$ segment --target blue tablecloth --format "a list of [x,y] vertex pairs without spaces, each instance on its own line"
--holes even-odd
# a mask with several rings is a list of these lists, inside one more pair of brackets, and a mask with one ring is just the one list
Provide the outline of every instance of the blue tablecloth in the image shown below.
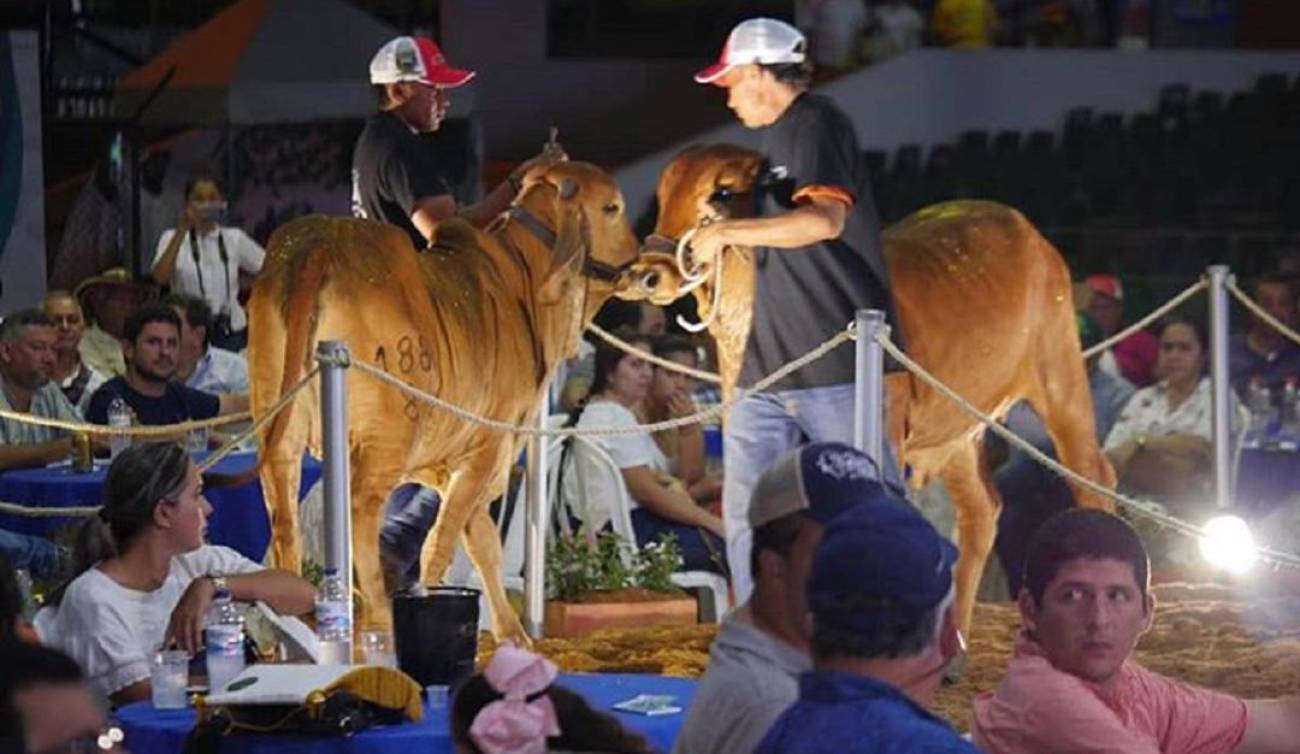
[[[449,708],[427,708],[422,722],[367,730],[350,738],[312,738],[241,734],[222,739],[219,754],[453,754],[448,722]],[[652,717],[614,711],[611,705],[643,693],[673,695],[683,710],[687,709],[696,691],[697,681],[690,679],[628,674],[560,675],[558,683],[583,695],[596,709],[613,714],[626,726],[645,735],[654,750],[668,752],[684,720],[686,712]],[[193,710],[157,710],[148,702],[129,705],[119,710],[115,716],[126,734],[126,747],[134,754],[181,754],[186,737],[196,721]]]
[[[269,544],[270,532],[260,481],[255,480],[247,484],[235,487],[205,489],[205,495],[214,508],[208,523],[208,539],[211,543],[230,546],[252,560],[261,561]],[[79,507],[99,504],[107,465],[97,462],[92,472],[76,473],[67,465],[49,468],[14,469],[0,473],[0,501],[49,507]],[[59,527],[79,520],[68,517],[34,518],[0,514],[0,528],[22,533],[44,536]],[[255,453],[235,453],[219,461],[211,471],[224,474],[234,474],[255,464]],[[300,498],[321,476],[321,463],[304,455]]]
[[1247,448],[1242,451],[1237,472],[1235,498],[1237,507],[1248,513],[1265,514],[1282,504],[1294,498],[1300,491],[1300,453],[1292,444],[1261,447]]

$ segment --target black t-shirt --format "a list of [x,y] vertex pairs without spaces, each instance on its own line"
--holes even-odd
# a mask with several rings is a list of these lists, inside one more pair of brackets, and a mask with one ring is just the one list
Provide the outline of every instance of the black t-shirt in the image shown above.
[[393,224],[406,231],[417,249],[426,248],[427,241],[410,220],[416,202],[422,198],[452,194],[450,188],[426,144],[392,113],[382,112],[368,118],[355,146],[352,167],[352,208],[354,216]]
[[101,385],[92,396],[87,412],[87,421],[96,424],[107,424],[107,414],[109,406],[116,397],[120,397],[133,409],[136,423],[143,425],[169,425],[197,419],[206,419],[217,415],[220,409],[220,400],[218,396],[191,388],[174,381],[167,383],[164,395],[158,398],[144,395],[131,388],[124,378],[119,376]]
[[[885,309],[897,342],[898,332],[882,249],[880,223],[870,189],[866,164],[850,119],[829,100],[816,94],[801,94],[762,135],[762,151],[767,163],[761,182],[760,216],[782,215],[796,208],[795,193],[813,187],[829,187],[845,191],[852,200],[841,237],[795,249],[759,247],[755,249],[757,274],[752,325],[739,381],[749,386],[843,330],[861,308]],[[854,349],[845,344],[786,378],[770,389],[798,389],[848,383],[854,380]]]

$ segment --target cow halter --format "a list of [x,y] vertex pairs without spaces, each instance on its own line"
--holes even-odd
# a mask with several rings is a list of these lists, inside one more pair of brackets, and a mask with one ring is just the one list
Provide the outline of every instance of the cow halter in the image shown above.
[[[528,231],[549,248],[554,250],[557,240],[556,233],[552,230],[537,216],[521,204],[513,204],[503,213],[506,220],[516,222]],[[584,249],[582,273],[588,277],[615,284],[621,280],[632,260],[619,266],[611,265],[591,258],[589,249]]]

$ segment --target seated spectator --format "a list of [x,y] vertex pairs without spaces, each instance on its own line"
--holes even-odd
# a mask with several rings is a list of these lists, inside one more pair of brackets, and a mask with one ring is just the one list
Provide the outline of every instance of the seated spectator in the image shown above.
[[108,379],[106,375],[90,366],[82,357],[79,348],[85,329],[85,318],[80,302],[67,291],[54,291],[47,294],[43,301],[42,309],[56,327],[57,337],[54,346],[55,361],[52,376],[70,402],[84,415],[94,391]]
[[215,395],[190,388],[175,380],[180,344],[180,319],[172,309],[164,305],[150,305],[135,312],[127,322],[123,340],[128,367],[126,376],[113,378],[100,387],[92,397],[87,419],[95,424],[106,424],[108,409],[114,399],[121,398],[135,414],[135,424],[164,425],[234,413],[248,409],[247,396]]
[[47,641],[69,653],[88,673],[91,685],[117,705],[150,697],[149,660],[160,649],[177,647],[193,654],[203,646],[201,636],[206,615],[217,589],[227,589],[235,601],[264,601],[280,613],[302,614],[314,609],[315,591],[309,582],[284,571],[266,569],[228,548],[203,544],[210,505],[203,496],[201,475],[183,448],[172,443],[143,443],[125,449],[108,469],[100,515],[87,521],[79,533],[76,557],[78,575],[50,600],[58,606]]
[[777,717],[798,698],[799,677],[812,669],[806,588],[813,552],[823,537],[827,521],[878,493],[880,485],[874,463],[858,450],[838,443],[813,443],[790,452],[763,472],[756,484],[748,515],[753,532],[750,567],[756,584],[748,600],[725,618],[710,651],[709,663],[673,748],[673,754],[751,754]]
[[74,660],[57,650],[32,643],[15,642],[0,646],[0,666],[6,670],[0,674],[0,750],[8,754],[65,754],[126,752],[117,745],[123,740],[122,730],[108,726],[103,710],[87,685],[82,671]]
[[[717,501],[721,494],[721,478],[717,475],[708,473],[706,465],[703,424],[693,423],[677,428],[657,432],[652,436],[667,460],[669,472],[683,481],[693,499],[699,502]],[[692,398],[696,381],[692,376],[655,365],[653,369],[654,378],[644,405],[644,413],[648,422],[654,423],[695,414],[699,410]],[[675,335],[663,335],[652,340],[654,355],[691,368],[698,368],[698,353],[694,344],[686,337]]]
[[[1233,387],[1239,396],[1244,396],[1251,381],[1258,377],[1276,396],[1288,378],[1300,377],[1300,347],[1260,318],[1251,314],[1249,331],[1232,335],[1229,342],[1229,365]],[[1288,327],[1294,328],[1296,324],[1296,301],[1290,278],[1279,275],[1268,275],[1257,279],[1251,287],[1251,298],[1271,315]]]
[[[1211,469],[1212,393],[1209,377],[1205,375],[1207,338],[1204,328],[1200,323],[1185,317],[1170,317],[1160,329],[1158,371],[1160,382],[1135,392],[1105,439],[1104,448],[1122,486],[1153,495],[1162,500],[1193,498],[1208,489]],[[1246,426],[1245,408],[1233,396],[1234,434]]]
[[[657,540],[664,534],[673,533],[682,552],[685,570],[707,569],[722,572],[724,555],[722,520],[694,502],[682,481],[668,473],[668,461],[648,433],[589,437],[608,453],[619,468],[632,502],[631,518],[640,547]],[[649,392],[654,372],[648,362],[603,342],[596,349],[595,377],[590,396],[570,415],[569,424],[580,428],[631,428],[641,423],[636,413]],[[585,467],[574,459],[581,456],[581,440],[575,440],[566,454],[563,499],[588,531],[602,530],[611,516],[606,502],[617,491],[602,489],[593,495],[594,482],[582,478]],[[639,349],[650,349],[649,339],[621,330],[618,336]]]
[[35,579],[50,580],[59,578],[64,560],[61,556],[66,550],[45,537],[35,536],[0,528],[0,559],[5,559],[15,567],[28,571]]
[[[1012,596],[1019,591],[1026,549],[1034,531],[1052,516],[1073,506],[1074,496],[1063,478],[1018,448],[1010,448],[1007,461],[995,470],[994,479],[1003,502],[995,545]],[[1099,443],[1105,440],[1116,420],[1136,391],[1130,383],[1098,368],[1099,354],[1086,361],[1096,437]],[[1055,459],[1055,450],[1046,428],[1026,402],[1012,407],[1005,422],[1008,428]],[[1087,314],[1078,313],[1080,344],[1085,351],[1101,341],[1100,330]],[[986,443],[1003,444],[1002,440],[989,431],[985,439]]]
[[245,395],[249,392],[247,359],[241,354],[211,345],[209,337],[212,321],[212,311],[204,299],[184,294],[171,294],[162,302],[174,309],[181,321],[181,338],[177,370],[174,378],[191,388],[216,395]]
[[548,752],[588,752],[606,754],[642,754],[651,751],[642,737],[625,729],[616,718],[593,709],[581,695],[554,684],[558,670],[549,660],[507,642],[501,645],[483,671],[465,680],[455,691],[450,715],[451,737],[457,754],[544,754]]
[[[1155,379],[1154,371],[1159,349],[1157,337],[1144,330],[1139,330],[1121,341],[1102,354],[1100,365],[1102,369],[1116,376],[1122,376],[1138,388],[1148,385]],[[1085,308],[1101,328],[1104,340],[1110,338],[1123,329],[1124,293],[1122,284],[1116,276],[1107,274],[1095,274],[1085,278],[1085,289],[1089,294]]]
[[980,49],[990,47],[998,28],[997,10],[991,0],[939,0],[933,7],[931,18],[931,33],[936,43],[942,46],[959,49]]
[[1141,667],[1131,659],[1135,645],[1154,620],[1154,598],[1149,591],[1149,558],[1136,532],[1122,519],[1098,510],[1073,510],[1058,515],[1039,530],[1031,544],[1018,601],[1023,624],[1007,674],[996,690],[984,694],[975,701],[972,729],[974,742],[990,754],[1116,752],[1131,754],[1249,753],[1294,751],[1300,736],[1300,697],[1283,700],[1244,700],[1169,679]]
[[[662,335],[666,332],[667,321],[664,309],[648,302],[630,302],[611,298],[602,307],[595,317],[595,324],[608,332],[626,329],[639,334],[654,337]],[[582,401],[589,392],[594,378],[594,357],[596,344],[603,341],[595,334],[585,333],[579,344],[578,356],[565,362],[557,372],[555,381],[562,386],[558,406],[562,411],[569,412]]]
[[83,334],[79,347],[83,360],[92,368],[109,377],[122,375],[126,372],[121,341],[125,331],[125,323],[132,313],[152,297],[154,289],[146,284],[134,281],[125,268],[111,268],[99,275],[81,282],[74,291],[74,297],[82,303],[83,309],[90,317],[91,323]]
[[[0,409],[43,418],[81,423],[81,414],[51,379],[55,361],[55,346],[58,336],[51,320],[38,309],[27,309],[10,314],[0,322],[0,398]],[[15,419],[0,418],[0,470],[44,465],[70,457],[72,451],[71,434],[66,430],[26,423]]]
[[881,488],[868,498],[831,519],[814,555],[806,593],[812,617],[813,670],[800,678],[799,699],[778,718],[755,751],[759,754],[922,752],[978,752],[943,721],[927,711],[950,663],[962,650],[953,604],[955,595],[951,571],[958,552],[907,501]]

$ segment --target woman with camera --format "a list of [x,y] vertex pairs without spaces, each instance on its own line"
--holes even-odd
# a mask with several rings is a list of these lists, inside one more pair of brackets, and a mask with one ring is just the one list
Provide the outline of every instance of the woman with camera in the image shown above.
[[209,337],[211,344],[232,351],[242,351],[247,343],[247,316],[239,300],[241,272],[252,275],[260,271],[265,251],[240,228],[220,225],[228,204],[216,179],[198,176],[185,186],[185,208],[175,229],[167,230],[161,235],[152,269],[152,276],[159,285],[169,286],[175,292],[196,296],[208,302],[214,315]]

